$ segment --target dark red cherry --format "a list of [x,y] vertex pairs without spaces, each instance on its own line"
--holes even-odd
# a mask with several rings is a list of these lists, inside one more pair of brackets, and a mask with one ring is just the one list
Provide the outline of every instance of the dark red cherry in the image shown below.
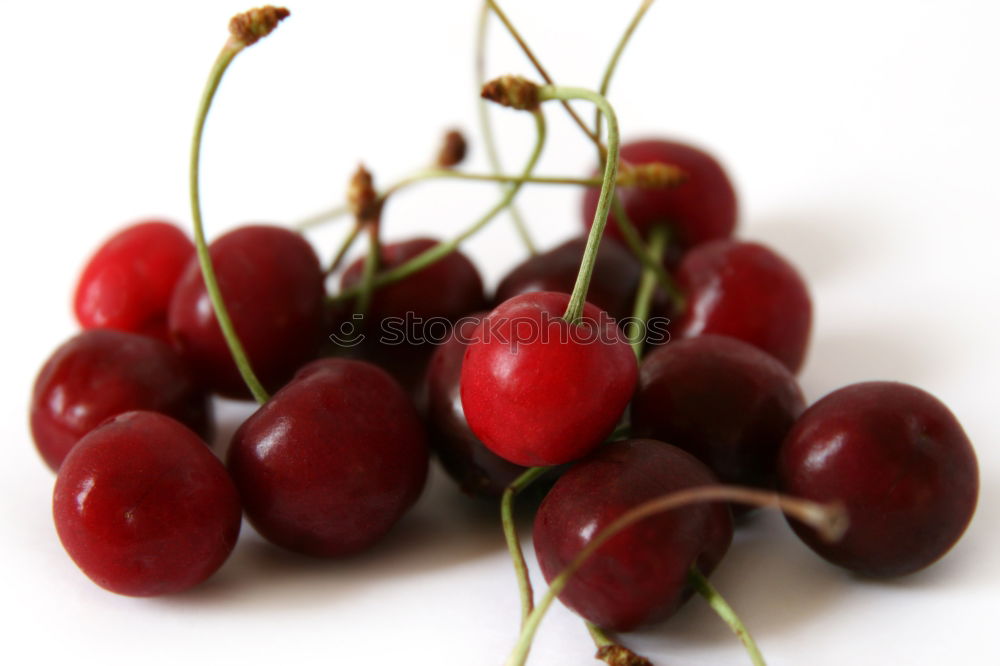
[[[314,251],[300,234],[274,226],[244,226],[221,236],[209,246],[221,292],[234,326],[258,378],[269,391],[277,390],[305,363],[317,356],[322,332],[324,301],[323,274]],[[192,260],[177,285],[169,310],[170,331],[182,352],[192,362],[206,386],[228,397],[245,398],[249,395],[217,322],[197,261]]]
[[[405,318],[408,313],[423,319],[440,318],[453,322],[460,317],[482,309],[486,306],[482,280],[474,264],[462,252],[454,251],[438,261],[407,277],[378,289],[373,295],[369,307],[368,318],[378,322],[388,317]],[[381,245],[380,251],[380,270],[392,269],[410,260],[439,244],[437,240],[429,238],[417,238],[411,240]],[[341,286],[345,289],[356,286],[361,282],[365,258],[358,258],[346,268],[341,278]]]
[[[501,303],[519,294],[537,291],[571,293],[575,284],[586,244],[586,238],[575,238],[543,253],[531,256],[511,270],[500,282],[496,290],[494,302]],[[612,239],[604,239],[600,245],[587,296],[589,302],[604,310],[617,320],[622,320],[631,316],[634,306],[635,294],[641,274],[641,265],[627,249]]]
[[[655,225],[664,224],[672,231],[673,244],[688,248],[712,240],[732,236],[737,220],[737,198],[729,178],[717,160],[707,153],[688,144],[660,139],[648,139],[625,143],[621,146],[620,157],[623,162],[633,164],[659,162],[677,166],[685,172],[687,179],[680,186],[650,189],[627,187],[618,188],[617,192],[632,223],[644,234]],[[583,197],[582,219],[588,229],[592,223],[599,195],[599,188],[588,188]],[[621,237],[613,214],[608,218],[607,233],[615,237]]]
[[677,271],[676,279],[687,300],[685,309],[673,328],[675,335],[690,337],[708,334],[718,334],[740,339],[759,348],[780,360],[793,372],[798,372],[804,359],[810,335],[812,312],[811,300],[803,279],[793,266],[773,251],[758,243],[730,240],[719,240],[699,246],[686,253]]
[[210,403],[184,360],[174,349],[159,340],[136,334],[103,329],[95,329],[79,333],[57,349],[44,365],[36,379],[30,404],[30,424],[35,443],[46,464],[57,471],[66,456],[82,437],[108,418],[131,410],[145,410],[163,413],[180,421],[208,440],[212,433]]
[[320,359],[309,364],[244,423],[234,435],[228,454],[228,467],[239,490],[248,519],[265,539],[288,549],[315,556],[330,557],[345,555],[364,549],[384,535],[419,497],[427,474],[429,456],[425,436],[417,414],[402,388],[384,371],[368,363],[343,359]]
[[60,469],[54,490],[53,511],[56,528],[64,547],[80,569],[97,584],[113,592],[133,596],[152,596],[181,592],[207,579],[223,564],[236,543],[242,520],[238,495],[222,464],[193,432],[175,420],[157,413],[138,411],[121,414],[90,432],[71,452]]
[[151,220],[129,226],[105,241],[87,263],[79,279],[74,296],[74,312],[83,329],[106,328],[142,334],[167,340],[167,312],[174,286],[195,252],[194,244],[181,229],[169,222]]
[[[569,580],[559,599],[586,619],[608,630],[625,631],[670,617],[692,593],[687,576],[693,565],[707,577],[728,550],[734,532],[728,505],[720,503],[690,505],[651,516],[621,531],[598,549]],[[571,468],[557,481],[540,506],[534,521],[534,546],[539,565],[547,581],[551,582],[590,541],[623,513],[647,501],[682,489],[718,483],[710,471],[693,456],[664,442],[632,438],[604,445],[588,458]]]
[[955,416],[937,398],[913,386],[891,382],[869,382],[847,386],[824,397],[803,414],[784,441],[779,458],[780,487],[784,492],[820,502],[839,500],[846,505],[850,523],[843,538],[831,544],[822,540],[810,529],[790,520],[797,534],[823,558],[855,572],[872,577],[890,577],[908,574],[930,565],[944,555],[963,534],[975,510],[979,488],[977,459],[969,440]]
[[516,296],[497,307],[483,320],[466,352],[461,371],[461,400],[470,429],[492,452],[513,463],[526,466],[544,466],[562,464],[582,457],[611,434],[633,394],[638,369],[633,351],[611,317],[587,302],[579,324],[570,324],[562,319],[570,295],[551,292],[533,292]]
[[477,313],[458,322],[446,341],[436,348],[427,370],[427,419],[431,446],[435,450],[445,469],[466,494],[499,497],[507,486],[521,474],[525,468],[511,463],[491,452],[470,430],[464,414],[460,392],[460,379],[462,363],[467,345],[484,313]]
[[649,353],[640,365],[638,388],[630,412],[633,435],[665,441],[688,451],[704,463],[725,483],[772,488],[775,481],[778,450],[784,437],[805,408],[804,398],[793,375],[784,365],[769,355],[746,343],[722,336],[707,335],[672,342]]

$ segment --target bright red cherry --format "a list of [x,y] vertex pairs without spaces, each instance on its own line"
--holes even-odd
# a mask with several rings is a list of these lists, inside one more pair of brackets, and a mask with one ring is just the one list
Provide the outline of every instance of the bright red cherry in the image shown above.
[[[544,252],[530,257],[512,269],[499,283],[494,297],[495,303],[501,303],[519,294],[537,291],[572,293],[586,245],[586,238],[575,238]],[[619,321],[631,316],[634,306],[635,294],[641,274],[641,266],[630,252],[613,239],[605,238],[600,245],[587,296],[589,302],[604,310]]]
[[674,341],[649,353],[640,365],[638,390],[631,406],[631,425],[633,435],[668,442],[694,455],[711,469],[723,482],[771,488],[775,481],[778,450],[783,439],[805,408],[805,400],[795,378],[787,368],[773,357],[744,342],[723,336],[708,335]]
[[839,500],[846,505],[850,524],[841,540],[829,544],[818,537],[814,531],[790,520],[797,534],[823,558],[855,572],[872,577],[898,577],[922,569],[942,557],[963,534],[975,510],[979,486],[977,461],[971,443],[954,415],[935,397],[913,386],[891,382],[871,382],[849,385],[824,397],[804,413],[783,442],[779,462],[780,485],[783,492],[820,502]]
[[[670,617],[692,593],[687,576],[694,565],[705,576],[709,575],[727,551],[733,535],[732,519],[726,503],[690,505],[651,516],[621,531],[598,549],[569,580],[559,599],[586,619],[608,630],[625,631]],[[540,506],[534,522],[534,547],[539,564],[547,581],[551,582],[596,535],[627,511],[647,501],[682,489],[718,483],[710,471],[693,456],[662,441],[631,439],[605,444],[589,457],[574,466],[557,481]]]
[[797,372],[804,359],[810,335],[812,312],[811,300],[803,279],[794,267],[772,250],[758,243],[730,240],[718,240],[694,248],[685,255],[676,273],[678,286],[687,299],[684,311],[672,329],[675,336],[690,337],[708,334],[718,334],[740,339],[759,348],[780,360],[793,372]]
[[460,392],[460,379],[462,363],[467,345],[484,313],[478,313],[458,323],[446,341],[436,348],[427,369],[427,419],[431,444],[447,472],[467,494],[495,497],[499,497],[508,485],[524,472],[525,468],[506,461],[489,450],[470,430],[464,414]]
[[156,339],[136,334],[103,329],[93,329],[78,334],[58,348],[46,362],[35,381],[30,408],[31,431],[38,451],[53,470],[58,470],[66,456],[82,437],[108,418],[131,410],[145,410],[163,413],[179,420],[207,440],[212,433],[210,403],[184,359],[170,346]]
[[[621,144],[620,158],[623,162],[637,165],[658,162],[674,165],[685,171],[686,180],[678,186],[652,189],[633,187],[620,187],[617,192],[632,223],[644,234],[655,225],[664,224],[671,230],[673,243],[688,248],[712,240],[732,236],[737,220],[737,198],[733,187],[725,171],[715,158],[700,149],[684,143],[659,139],[648,139]],[[590,188],[585,191],[582,209],[582,219],[588,229],[592,223],[599,195],[599,188]],[[621,237],[613,212],[608,218],[607,233],[615,237]]]
[[465,354],[461,372],[461,400],[470,429],[490,450],[508,461],[525,466],[545,466],[565,463],[583,456],[610,435],[631,398],[636,384],[637,366],[634,354],[623,334],[607,314],[587,302],[580,323],[571,324],[561,318],[571,296],[552,292],[533,292],[514,297],[497,307],[483,320]]
[[136,411],[121,414],[90,432],[71,452],[60,469],[54,490],[53,513],[59,538],[76,564],[97,584],[113,592],[131,596],[153,596],[181,592],[207,579],[223,564],[236,543],[242,520],[238,495],[222,464],[193,432],[167,416],[151,412]]
[[343,556],[363,549],[381,538],[416,501],[424,485],[430,457],[419,417],[403,389],[384,371],[368,363],[343,359],[321,359],[309,364],[244,423],[234,435],[228,454],[228,467],[239,490],[248,519],[263,537],[284,548],[319,557]]
[[[279,389],[299,367],[317,355],[322,335],[324,300],[323,274],[313,249],[300,234],[274,226],[244,226],[221,236],[210,245],[210,253],[221,291],[237,334],[260,381],[270,392]],[[197,261],[192,260],[177,285],[169,310],[169,330],[182,352],[192,363],[206,385],[216,392],[230,397],[245,398],[249,395],[217,322]]]
[[74,299],[74,312],[83,329],[106,328],[142,334],[167,340],[167,311],[175,284],[195,253],[194,245],[184,232],[172,223],[155,220],[130,225],[104,242],[84,267],[76,288]]

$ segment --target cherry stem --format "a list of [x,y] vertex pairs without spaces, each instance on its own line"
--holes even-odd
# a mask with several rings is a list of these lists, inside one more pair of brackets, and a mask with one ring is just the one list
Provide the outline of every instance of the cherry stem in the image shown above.
[[841,503],[820,504],[801,499],[747,487],[716,484],[685,489],[655,498],[636,506],[622,514],[593,538],[551,582],[549,587],[524,624],[520,637],[505,666],[523,666],[540,623],[556,597],[564,590],[570,579],[595,552],[610,539],[624,529],[650,516],[691,504],[716,501],[744,503],[759,506],[777,507],[787,514],[816,529],[824,539],[835,541],[842,536],[847,527],[847,511]]
[[548,471],[550,467],[533,467],[528,469],[508,485],[504,491],[501,500],[501,521],[507,547],[513,564],[518,586],[521,606],[521,625],[525,623],[533,608],[533,593],[525,559],[521,547],[513,514],[514,498],[523,490]]
[[371,220],[364,224],[369,237],[368,249],[365,261],[362,268],[362,276],[360,284],[360,291],[354,312],[363,315],[367,314],[374,289],[373,285],[380,261],[379,225],[378,220]]
[[755,641],[740,618],[719,592],[714,588],[706,577],[693,565],[689,572],[688,579],[693,588],[704,598],[709,605],[732,630],[743,644],[754,666],[765,666],[765,661]]
[[331,275],[339,268],[351,247],[363,228],[363,225],[355,223],[339,247],[326,271],[325,276]]
[[[619,40],[606,67],[598,90],[600,94],[607,96],[609,90],[611,79],[624,50],[643,17],[651,6],[654,0],[644,0]],[[594,135],[600,137],[602,124],[602,113],[598,108],[595,112]],[[603,160],[605,156],[603,148],[598,144],[599,161]]]
[[[494,0],[486,0],[487,3],[504,25],[535,69],[548,86],[555,86],[554,81],[530,48],[520,34]],[[593,133],[571,106],[568,99],[560,99],[563,107],[578,126],[598,146],[602,146],[599,134]]]
[[604,96],[587,89],[546,85],[538,89],[538,101],[555,100],[564,101],[578,99],[589,101],[603,111],[608,120],[608,155],[605,161],[601,190],[593,221],[575,284],[563,318],[571,324],[578,323],[581,317],[598,252],[600,242],[602,238],[614,192],[619,163],[619,130],[616,116],[613,108]]
[[[449,241],[437,244],[409,261],[387,271],[377,274],[373,281],[373,287],[377,288],[403,279],[425,268],[453,252],[466,240],[481,230],[513,201],[523,184],[522,182],[512,182],[507,188],[500,200],[472,225]],[[536,110],[533,114],[536,127],[536,141],[523,173],[524,177],[529,177],[538,161],[543,149],[546,137],[546,124],[543,114]],[[341,301],[356,297],[360,292],[360,288],[354,287],[343,291],[332,299],[336,301]]]
[[[201,210],[199,179],[201,146],[205,123],[215,94],[225,72],[238,53],[247,46],[247,40],[239,38],[234,32],[226,42],[211,69],[199,104],[191,146],[189,181],[194,237],[197,255],[205,284],[215,315],[231,354],[244,382],[258,403],[264,403],[269,399],[269,395],[253,371],[246,353],[234,327],[220,289],[205,236]],[[243,17],[251,15],[248,11]]]
[[[636,328],[630,341],[638,361],[642,359],[644,343],[649,315],[652,301],[657,283],[654,271],[648,268],[644,268],[636,295],[632,319]],[[661,265],[661,260],[669,239],[669,232],[666,227],[659,225],[651,230],[647,249],[650,257],[657,265]]]
[[[502,164],[496,144],[488,103],[484,100],[480,99],[478,103],[478,115],[480,127],[487,158],[491,168],[496,175],[502,172]],[[483,2],[481,9],[475,47],[475,74],[476,90],[481,90],[486,80],[486,61],[485,52],[488,23],[491,7],[489,2]],[[537,249],[520,212],[513,201],[508,207],[508,211],[518,235],[531,256],[537,254]]]
[[674,279],[669,274],[663,266],[661,261],[651,257],[643,243],[641,236],[631,221],[619,197],[615,196],[613,203],[614,213],[617,225],[622,237],[629,249],[645,268],[653,272],[659,286],[665,290],[678,311],[682,311],[686,298]]
[[652,662],[611,639],[601,628],[586,620],[585,625],[597,648],[595,658],[605,662],[611,666],[652,666]]

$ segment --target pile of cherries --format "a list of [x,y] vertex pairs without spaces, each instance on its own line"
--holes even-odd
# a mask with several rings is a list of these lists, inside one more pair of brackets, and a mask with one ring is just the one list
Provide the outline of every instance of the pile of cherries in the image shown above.
[[[733,237],[739,211],[734,187],[715,157],[685,143],[655,138],[622,143],[621,171],[641,165],[671,165],[684,175],[679,185],[619,184],[616,193],[626,224],[612,212],[606,232],[571,238],[514,266],[489,296],[475,264],[457,249],[394,280],[377,280],[441,244],[426,236],[385,244],[377,237],[382,202],[369,180],[353,190],[354,236],[370,238],[369,253],[343,268],[325,269],[302,232],[271,225],[242,226],[213,240],[202,258],[183,230],[162,220],[134,223],[102,244],[83,269],[75,293],[74,310],[83,330],[53,352],[36,379],[30,409],[32,435],[43,460],[57,473],[52,510],[60,540],[84,573],[108,591],[140,597],[178,592],[202,582],[220,567],[235,546],[243,514],[262,537],[280,547],[319,557],[339,557],[363,550],[385,535],[422,493],[432,451],[466,494],[496,498],[540,466],[555,480],[534,517],[534,548],[544,577],[552,582],[588,544],[629,510],[679,490],[734,484],[844,507],[849,523],[841,539],[828,543],[812,528],[790,518],[795,533],[824,559],[869,577],[901,576],[936,562],[959,539],[973,515],[978,492],[977,462],[961,425],[942,403],[917,387],[882,381],[847,385],[808,407],[795,377],[807,354],[812,306],[804,279],[786,259],[762,244]],[[675,508],[627,525],[572,574],[558,598],[597,627],[622,632],[669,617],[693,592],[692,571],[706,577],[723,558],[747,506],[716,501]],[[223,465],[207,445],[213,433],[212,395],[248,400],[247,368],[270,396],[233,436]],[[391,321],[446,321],[444,340],[406,339],[390,345],[378,336]],[[668,240],[657,261],[671,282],[651,290],[641,288],[655,270],[625,242],[629,226],[644,244],[657,232]],[[664,337],[622,328],[645,297],[645,322],[670,320]],[[600,224],[598,187],[583,191],[581,229]],[[211,266],[233,331],[225,332],[203,276]],[[586,304],[572,311],[581,276],[589,279]],[[337,345],[345,326],[354,325],[364,340]],[[249,366],[242,369],[230,351],[235,336]],[[326,291],[335,272],[344,298]]]

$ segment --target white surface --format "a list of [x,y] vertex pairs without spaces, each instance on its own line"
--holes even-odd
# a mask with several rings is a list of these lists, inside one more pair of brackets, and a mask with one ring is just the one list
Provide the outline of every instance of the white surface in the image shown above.
[[[710,146],[729,165],[742,197],[741,235],[768,242],[788,256],[809,278],[816,305],[815,338],[801,381],[810,400],[852,381],[889,377],[918,384],[942,398],[963,422],[979,451],[983,487],[978,514],[963,541],[947,558],[923,573],[889,583],[860,582],[811,555],[773,514],[741,532],[713,580],[745,619],[772,664],[996,664],[999,656],[992,619],[1000,586],[997,424],[1000,168],[997,8],[992,1],[658,2],[639,30],[615,80],[612,97],[627,135],[672,133]],[[186,166],[189,132],[201,86],[239,2],[3,2],[4,37],[0,42],[0,168],[5,362],[0,561],[0,660],[10,663],[386,664],[497,665],[514,642],[517,594],[492,510],[467,504],[439,474],[416,510],[374,552],[347,562],[318,562],[284,554],[245,530],[233,558],[206,586],[173,599],[136,600],[104,593],[79,573],[58,544],[48,512],[53,478],[35,454],[26,426],[27,400],[35,372],[52,349],[75,331],[68,304],[77,271],[101,238],[133,219],[154,213],[187,222]],[[203,173],[204,207],[210,234],[247,220],[289,221],[339,201],[347,175],[362,157],[384,183],[423,163],[447,125],[476,129],[471,57],[477,2],[299,2],[279,31],[238,58],[221,88],[207,131]],[[502,3],[559,82],[592,86],[636,3],[510,0]],[[624,639],[662,665],[745,664],[740,646],[702,603],[695,599],[672,621]],[[398,198],[387,212],[387,235],[452,234],[492,203],[495,187],[433,184]],[[578,619],[556,606],[542,626],[531,664],[589,664],[592,648]],[[578,229],[576,192],[534,187],[520,201],[539,238],[548,246]],[[593,151],[558,108],[549,109],[551,138],[540,173],[585,173]],[[467,245],[492,280],[521,255],[506,218]],[[507,167],[515,169],[530,144],[530,120],[505,111],[500,117]],[[531,72],[497,23],[491,34],[491,73]],[[313,236],[328,255],[340,228]],[[244,410],[228,411],[223,428],[233,429]],[[483,169],[482,150],[476,141],[472,165]]]

